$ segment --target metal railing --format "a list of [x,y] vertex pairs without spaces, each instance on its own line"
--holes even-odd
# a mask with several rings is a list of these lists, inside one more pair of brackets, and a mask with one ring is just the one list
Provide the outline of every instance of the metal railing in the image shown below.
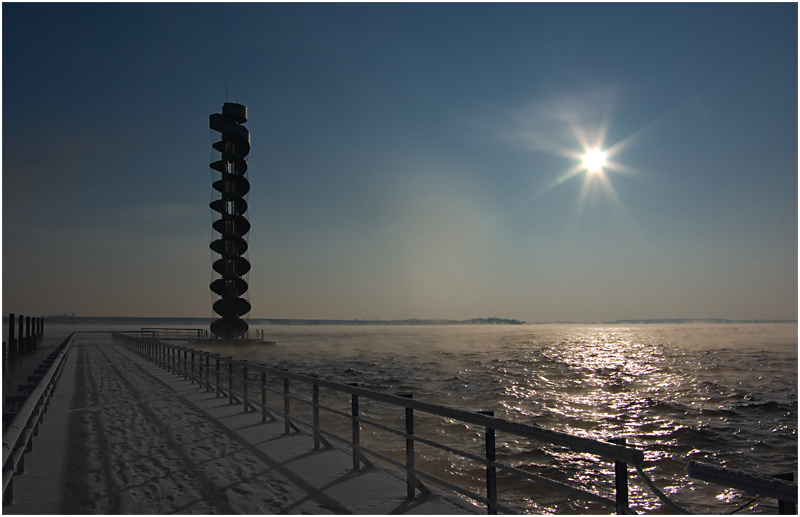
[[[4,413],[3,450],[3,504],[13,502],[13,492],[14,476],[25,472],[25,453],[31,451],[33,446],[33,438],[39,434],[39,427],[42,422],[62,372],[76,333],[72,333],[49,357],[37,371],[46,370],[30,379],[39,381],[15,412]],[[6,419],[10,419],[7,426]]]
[[[146,338],[158,340],[176,340],[180,341],[209,340],[216,339],[214,335],[206,328],[179,328],[157,327],[144,327],[137,331],[125,331],[124,333],[130,336],[135,337]],[[253,329],[247,331],[235,341],[255,341],[260,342],[264,341],[264,333],[263,329]]]
[[[415,400],[409,395],[392,395],[337,382],[328,381],[217,354],[133,336],[122,332],[112,335],[138,354],[209,391],[215,391],[218,397],[227,396],[230,403],[242,403],[244,411],[261,411],[262,421],[283,419],[285,433],[301,432],[301,427],[310,431],[316,450],[322,445],[330,446],[329,440],[342,444],[351,450],[354,470],[362,465],[371,466],[369,456],[406,472],[407,497],[414,498],[417,492],[430,493],[423,480],[487,505],[487,512],[493,514],[500,510],[517,513],[498,501],[497,470],[501,470],[614,509],[619,513],[634,513],[628,506],[628,465],[641,466],[645,457],[642,452],[624,445],[624,441],[618,444],[580,437],[495,417],[489,412],[472,412]],[[615,494],[614,498],[606,497],[582,487],[548,478],[498,461],[494,443],[496,431],[564,447],[573,451],[595,455],[614,464],[614,484],[607,491]],[[482,464],[486,474],[486,492],[480,494],[417,468],[415,448],[418,443]],[[484,454],[480,455],[423,437],[415,433],[414,425],[416,413],[435,416],[483,427],[485,441]],[[405,462],[366,447],[361,443],[362,426],[370,426],[405,439]],[[360,412],[360,402],[365,399],[404,409],[404,429],[397,429],[364,417]],[[320,411],[350,420],[350,436],[345,438],[321,425]],[[350,412],[320,404],[320,387],[329,390],[336,396],[350,396]],[[292,412],[294,403],[310,408],[310,421],[303,420]],[[310,389],[310,396],[299,396],[290,390],[294,381]],[[279,401],[268,404],[268,393]],[[268,377],[279,382],[267,382]]]
[[137,333],[142,337],[148,337],[152,339],[157,339],[168,340],[172,339],[177,340],[205,340],[209,339],[209,330],[205,328],[170,328],[160,327],[156,328],[144,327]]

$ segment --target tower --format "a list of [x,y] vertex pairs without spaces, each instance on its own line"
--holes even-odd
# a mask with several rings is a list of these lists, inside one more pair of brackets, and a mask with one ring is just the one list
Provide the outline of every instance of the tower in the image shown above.
[[252,305],[241,296],[248,290],[248,284],[242,277],[248,273],[251,267],[249,262],[244,256],[248,246],[245,236],[251,227],[246,217],[247,203],[244,198],[251,186],[245,176],[247,165],[245,159],[250,149],[250,134],[242,124],[247,121],[247,108],[241,104],[225,102],[220,113],[211,114],[209,118],[210,128],[221,133],[221,140],[213,144],[213,148],[221,153],[221,159],[209,165],[221,174],[221,178],[213,183],[213,189],[220,193],[220,198],[210,202],[210,208],[221,216],[211,225],[221,236],[210,243],[210,248],[221,256],[213,264],[213,269],[219,276],[210,285],[211,291],[220,297],[213,304],[213,309],[220,317],[211,324],[210,329],[216,337],[228,340],[241,338],[248,329],[248,324],[241,317],[250,311]]

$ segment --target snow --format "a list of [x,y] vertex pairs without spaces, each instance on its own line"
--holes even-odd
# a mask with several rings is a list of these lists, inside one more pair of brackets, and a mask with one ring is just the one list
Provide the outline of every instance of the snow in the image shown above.
[[4,507],[5,514],[145,514],[190,513],[257,514],[270,513],[313,514],[346,513],[369,514],[445,514],[482,513],[486,510],[440,492],[408,500],[403,474],[379,466],[352,471],[352,457],[336,447],[313,451],[313,439],[307,434],[285,435],[283,421],[262,423],[260,412],[243,413],[242,404],[228,405],[228,401],[154,365],[111,341],[78,338],[67,360],[65,370],[27,462],[26,474],[15,477],[14,504]]

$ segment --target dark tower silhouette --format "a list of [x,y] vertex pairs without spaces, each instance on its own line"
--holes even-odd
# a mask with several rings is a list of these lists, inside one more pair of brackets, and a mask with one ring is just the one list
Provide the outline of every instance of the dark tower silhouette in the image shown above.
[[251,310],[251,304],[241,296],[248,290],[248,285],[242,277],[248,273],[251,267],[249,262],[244,256],[248,246],[244,237],[250,229],[250,224],[245,217],[247,204],[244,198],[251,186],[245,176],[247,165],[245,159],[250,149],[250,134],[242,124],[247,121],[247,108],[239,104],[225,102],[221,114],[211,114],[209,120],[210,128],[221,133],[221,140],[213,144],[213,148],[221,153],[221,159],[210,164],[211,168],[221,173],[221,179],[213,183],[213,188],[221,194],[220,198],[210,202],[212,211],[219,213],[221,217],[213,222],[213,227],[221,236],[210,244],[211,249],[222,256],[213,263],[213,270],[221,276],[211,283],[210,289],[220,297],[213,305],[213,309],[220,317],[211,324],[210,329],[216,337],[228,340],[241,338],[248,329],[248,324],[240,318]]

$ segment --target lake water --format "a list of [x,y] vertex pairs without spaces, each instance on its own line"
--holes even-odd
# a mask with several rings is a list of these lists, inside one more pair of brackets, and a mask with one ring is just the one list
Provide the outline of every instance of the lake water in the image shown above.
[[[622,437],[645,453],[645,469],[658,486],[680,505],[697,512],[729,512],[753,499],[749,494],[688,478],[683,470],[690,459],[762,474],[797,472],[797,324],[686,324],[676,325],[606,326],[552,325],[488,326],[264,326],[265,338],[279,342],[274,348],[257,345],[216,346],[202,345],[204,349],[341,382],[357,382],[363,387],[389,393],[412,393],[415,399],[470,410],[493,410],[497,416],[581,436],[606,440]],[[613,464],[547,444],[535,444],[499,434],[497,440],[498,460],[559,480],[592,484],[596,492],[613,498]],[[500,501],[523,513],[609,513],[601,506],[576,500],[546,487],[498,474]],[[485,488],[484,470],[470,461],[419,447],[417,465],[481,493]],[[483,429],[447,420],[419,418],[417,433],[479,453],[483,443]],[[630,485],[631,507],[639,512],[671,513],[634,477]],[[364,429],[361,443],[391,456],[401,458],[405,442],[387,440],[384,433]],[[402,418],[365,405],[364,413],[402,428]],[[755,513],[777,513],[776,500],[758,499],[747,507]]]
[[[470,410],[494,410],[496,416],[591,438],[623,438],[646,453],[645,471],[678,503],[693,510],[719,512],[732,510],[752,499],[746,493],[689,479],[683,470],[690,459],[757,473],[797,472],[797,324],[684,324],[678,325],[602,326],[533,325],[515,326],[334,326],[320,327],[264,326],[266,338],[278,341],[278,347],[219,347],[214,351],[343,382],[357,382],[364,387],[390,393],[412,393],[415,399]],[[503,460],[543,474],[555,473],[563,479],[582,480],[591,469],[608,479],[614,466],[550,446],[537,447],[498,435],[498,454]],[[522,512],[603,512],[603,507],[576,501],[532,483],[513,480],[501,485],[501,499]],[[483,470],[467,461],[422,455],[446,479],[459,479],[480,492],[485,487]],[[464,445],[480,446],[482,430],[446,421],[431,421],[429,432],[456,436]],[[631,505],[639,510],[657,510],[662,504],[636,481],[631,483]],[[776,512],[775,500],[756,500],[751,511]]]

